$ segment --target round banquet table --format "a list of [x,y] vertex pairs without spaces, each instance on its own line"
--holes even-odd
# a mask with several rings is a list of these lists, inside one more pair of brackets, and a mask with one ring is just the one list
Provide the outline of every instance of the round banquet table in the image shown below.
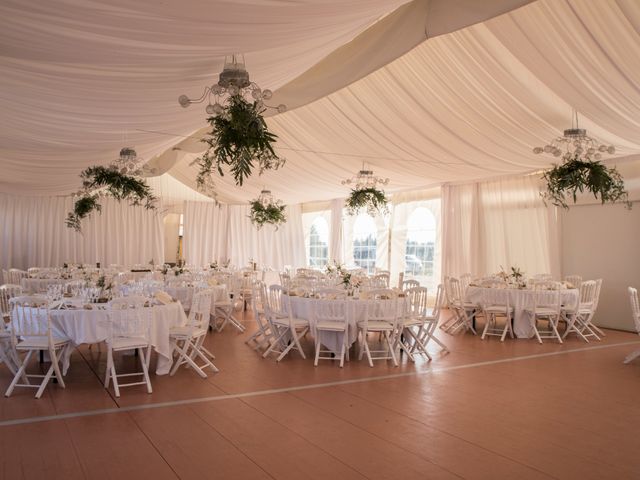
[[[284,299],[289,298],[291,307],[291,315],[295,318],[301,318],[309,321],[311,334],[317,339],[326,347],[337,355],[340,353],[343,339],[343,333],[326,331],[316,332],[315,303],[317,299],[297,296],[290,296],[283,294],[284,305],[288,306],[289,302]],[[365,320],[366,310],[369,300],[354,299],[350,297],[347,300],[348,340],[348,344],[351,345],[357,341],[358,332],[357,327],[358,322]],[[398,301],[398,315],[401,315],[404,309],[404,302]],[[379,300],[379,302],[387,302],[390,300]],[[408,299],[399,299],[404,300],[408,302]]]
[[[190,310],[193,297],[197,289],[195,286],[167,286],[163,288],[163,290],[181,303],[186,311]],[[216,302],[220,302],[228,299],[227,290],[226,285],[215,285],[206,287],[207,290],[212,290],[212,308],[214,308]]]
[[[50,309],[52,335],[57,336],[63,336],[70,339],[74,347],[81,344],[95,344],[106,340],[108,335],[108,304],[92,304],[92,310],[82,308]],[[156,370],[156,375],[164,375],[169,373],[171,367],[173,346],[170,341],[170,329],[175,326],[180,326],[186,324],[187,318],[179,301],[165,305],[157,305],[150,307],[152,313],[150,335],[151,343],[158,355]],[[73,348],[67,348],[61,358],[64,374],[69,369],[70,359]]]
[[21,281],[21,286],[25,294],[32,294],[42,292],[46,292],[49,285],[64,285],[72,280],[68,279],[56,278],[23,278]]
[[[516,288],[494,289],[485,287],[469,286],[466,291],[465,301],[471,303],[481,306],[484,298],[484,292],[497,290],[505,296],[504,300],[506,304],[506,296],[508,295],[510,306],[514,309],[513,324],[514,333],[517,338],[530,338],[534,336],[533,324],[531,316],[525,310],[533,307],[534,296],[536,291],[532,289],[520,289]],[[562,305],[568,308],[573,308],[579,300],[579,289],[561,289],[560,292]]]

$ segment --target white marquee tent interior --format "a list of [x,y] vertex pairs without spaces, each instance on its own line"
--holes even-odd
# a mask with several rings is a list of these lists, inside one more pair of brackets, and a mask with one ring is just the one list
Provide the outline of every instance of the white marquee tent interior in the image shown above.
[[[619,205],[602,205],[585,195],[567,212],[543,205],[539,196],[541,173],[554,159],[531,152],[571,126],[572,108],[579,112],[580,126],[604,143],[615,145],[617,154],[606,163],[619,166],[632,200],[640,200],[640,68],[640,4],[634,0],[495,0],[479,2],[472,0],[385,0],[208,2],[204,0],[173,2],[26,2],[7,0],[0,5],[0,91],[2,144],[0,148],[0,267],[58,266],[64,262],[143,263],[177,260],[179,218],[183,219],[184,259],[198,265],[225,259],[242,266],[251,259],[276,270],[308,264],[310,226],[318,216],[325,219],[329,261],[353,262],[352,244],[359,220],[343,215],[342,202],[349,190],[340,182],[365,166],[390,181],[386,191],[393,197],[390,216],[373,220],[377,244],[376,265],[397,275],[408,267],[405,246],[413,211],[420,208],[430,212],[437,243],[432,277],[436,285],[445,274],[486,274],[515,264],[527,272],[605,278],[599,324],[631,330],[624,287],[640,283],[640,275],[629,267],[640,260],[633,241],[640,232],[638,207],[628,211]],[[204,151],[205,111],[199,104],[182,110],[176,100],[183,92],[194,98],[217,78],[226,54],[242,51],[253,82],[274,91],[273,104],[286,103],[288,112],[267,117],[268,127],[278,135],[277,150],[287,161],[283,168],[250,178],[240,189],[228,175],[215,178],[220,205],[196,190],[194,160]],[[79,183],[78,173],[89,165],[108,165],[124,145],[132,145],[147,162],[147,180],[163,203],[156,213],[109,201],[79,234],[63,226]],[[278,230],[256,230],[247,218],[249,201],[266,187],[287,204],[288,223]]]

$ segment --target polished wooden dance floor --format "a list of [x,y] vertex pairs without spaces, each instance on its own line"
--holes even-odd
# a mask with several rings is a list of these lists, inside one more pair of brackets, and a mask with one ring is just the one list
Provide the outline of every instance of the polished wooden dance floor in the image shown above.
[[[629,333],[609,331],[603,342],[584,343],[574,338],[562,345],[510,339],[501,344],[495,337],[484,341],[470,335],[438,335],[452,349],[449,355],[432,346],[434,361],[403,362],[399,368],[379,362],[371,369],[365,361],[352,361],[341,370],[335,362],[323,362],[315,369],[311,359],[303,360],[295,353],[278,364],[272,359],[263,359],[243,342],[249,334],[239,334],[230,327],[223,333],[209,334],[206,345],[213,349],[221,372],[203,380],[187,369],[182,369],[173,377],[152,375],[154,393],[148,396],[143,387],[125,388],[117,401],[101,384],[105,363],[104,353],[84,346],[74,352],[65,390],[50,384],[41,400],[35,400],[31,389],[18,389],[11,398],[0,398],[0,479],[106,478],[125,479],[408,479],[455,478],[518,479],[541,478],[584,479],[640,479],[640,360],[623,366],[624,355],[640,347],[640,337]],[[10,381],[9,371],[0,366],[0,388],[3,392]],[[137,359],[130,357],[121,359],[123,370]],[[310,338],[305,345],[310,358],[313,349]]]

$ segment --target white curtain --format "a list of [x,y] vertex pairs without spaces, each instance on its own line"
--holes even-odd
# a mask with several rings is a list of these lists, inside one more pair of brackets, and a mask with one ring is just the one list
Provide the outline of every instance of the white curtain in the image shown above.
[[228,245],[228,239],[229,207],[225,205],[217,205],[213,202],[199,202],[185,201],[184,206],[184,216],[183,223],[184,227],[183,242],[184,256],[186,263],[199,266],[206,265],[214,261],[223,262],[229,258]]
[[494,273],[503,268],[508,269],[512,266],[517,266],[527,274],[550,273],[558,278],[560,274],[559,241],[559,222],[555,208],[545,206],[539,196],[540,181],[537,176],[505,178],[493,181],[462,185],[444,185],[443,190],[442,215],[443,219],[443,242],[444,246],[443,275],[459,275],[467,272],[480,275]]
[[330,235],[330,244],[329,249],[330,261],[334,261],[342,264],[344,260],[343,243],[343,213],[344,199],[336,199],[331,202],[331,212]]
[[249,220],[250,209],[249,205],[230,205],[229,210],[229,234],[228,253],[232,264],[244,267],[251,259],[264,267],[268,267],[280,270],[287,266],[294,268],[306,266],[306,254],[304,248],[304,233],[302,223],[301,205],[289,205],[286,209],[287,222],[276,230],[271,226],[265,226],[259,230]]
[[161,209],[147,210],[142,207],[133,207],[124,202],[119,202],[109,197],[101,197],[102,211],[83,221],[81,234],[65,226],[66,215],[73,209],[73,199],[69,197],[23,197],[0,194],[0,263],[3,268],[26,268],[34,266],[60,266],[66,262],[113,264],[146,264],[152,260],[157,263],[164,261],[164,242]]

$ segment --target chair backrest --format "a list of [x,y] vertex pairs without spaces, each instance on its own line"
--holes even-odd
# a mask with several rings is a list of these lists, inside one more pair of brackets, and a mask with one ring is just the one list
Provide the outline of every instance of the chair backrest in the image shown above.
[[371,285],[375,288],[389,288],[390,281],[390,277],[389,273],[379,273],[371,277]]
[[442,308],[446,307],[446,297],[443,285],[439,284],[437,288],[435,302],[434,307],[432,311],[431,316],[437,322],[440,316]]
[[326,300],[321,299],[313,301],[314,315],[317,322],[324,321],[337,322],[346,324],[348,322],[347,313],[347,302],[345,299],[339,300]]
[[[138,301],[120,302],[118,301],[130,298],[134,299],[137,297],[126,297],[123,299],[118,299],[111,302],[112,308],[107,311],[109,329],[108,330],[107,343],[111,343],[114,338],[142,338],[149,342],[150,340],[151,308],[144,308],[144,303]],[[116,307],[114,309],[114,302]]]
[[10,300],[11,310],[11,329],[13,341],[15,345],[20,337],[47,337],[52,344],[50,321],[50,314],[46,297],[39,295],[16,296]]
[[365,322],[367,325],[373,321],[385,321],[391,323],[395,328],[398,322],[398,318],[402,316],[404,313],[399,311],[399,304],[397,296],[387,300],[382,301],[377,299],[368,300],[366,308]]
[[20,285],[23,278],[28,278],[28,272],[24,271],[25,270],[15,269],[13,268],[8,271],[9,280],[7,283],[13,284]]
[[256,281],[252,286],[251,305],[255,320],[256,318],[257,320],[261,313],[264,313],[266,316],[266,298],[267,296],[265,283],[261,281]]
[[462,289],[462,293],[463,295],[466,291],[473,278],[472,274],[470,273],[465,273],[461,275],[459,279],[460,285]]
[[209,326],[211,310],[213,290],[204,289],[194,294],[191,304],[188,320],[188,325],[198,328],[206,328]]
[[580,286],[579,301],[579,310],[588,310],[593,311],[596,305],[597,283],[595,280],[591,280],[582,282]]
[[463,301],[464,297],[462,286],[460,280],[453,277],[446,277],[445,280],[445,289],[448,301],[450,305],[454,308],[459,308],[463,305]]
[[426,287],[417,286],[409,289],[405,292],[409,301],[408,311],[406,313],[408,317],[415,318],[420,318],[425,316],[427,311],[428,296],[428,292]]
[[2,269],[2,282],[5,284],[11,283],[9,281],[9,275],[7,270],[6,269]]
[[283,304],[283,300],[282,295],[283,291],[283,287],[279,285],[272,285],[268,287],[265,306],[268,318],[272,318],[277,317],[281,318],[287,316],[286,310]]
[[562,298],[559,290],[535,290],[532,295],[533,305],[534,310],[542,307],[547,310],[551,310],[553,314],[559,315],[561,310],[561,302]]
[[600,296],[603,280],[604,279],[596,279],[596,290],[594,302],[594,309],[593,307],[594,312],[597,310],[599,303]]
[[0,287],[0,318],[9,316],[11,308],[10,304],[10,300],[15,297],[22,295],[22,287],[19,285],[5,284]]
[[582,277],[578,275],[569,275],[565,277],[565,282],[572,285],[575,288],[580,288],[582,281]]
[[489,307],[496,306],[501,307],[510,308],[510,301],[509,290],[502,288],[484,288],[482,292],[481,304],[482,308],[486,310]]
[[406,280],[402,282],[401,289],[406,292],[407,291],[414,288],[419,287],[420,287],[420,282],[416,280]]
[[628,287],[628,291],[630,299],[631,307],[633,318],[634,324],[637,332],[640,334],[640,304],[638,298],[638,294],[637,289],[632,287]]

